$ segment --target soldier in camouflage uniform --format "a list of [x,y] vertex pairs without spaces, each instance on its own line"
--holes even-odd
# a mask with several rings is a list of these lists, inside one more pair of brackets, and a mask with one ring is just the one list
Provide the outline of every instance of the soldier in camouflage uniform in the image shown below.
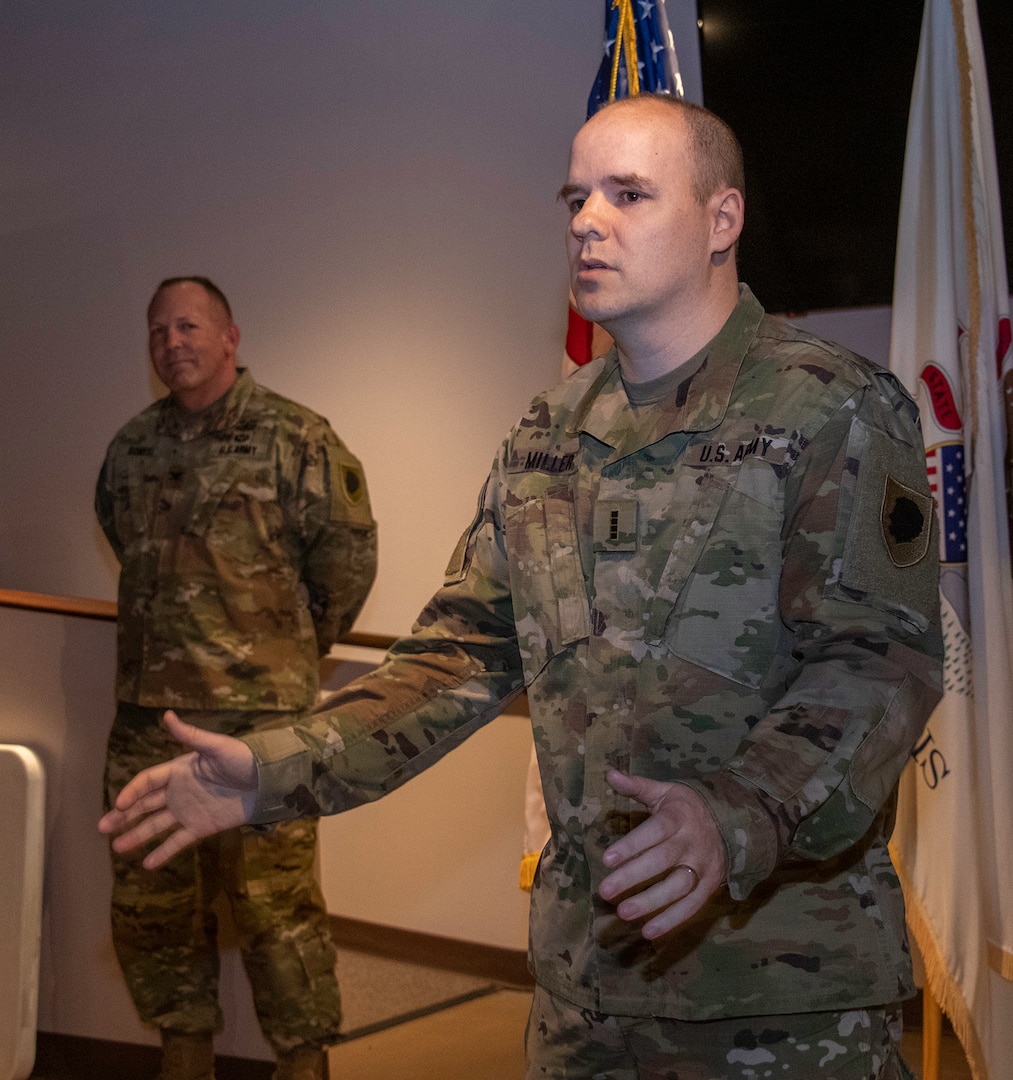
[[[109,447],[96,490],[97,517],[120,562],[116,717],[109,739],[105,786],[109,805],[136,769],[174,757],[180,748],[159,723],[169,707],[206,730],[236,735],[287,724],[314,704],[320,656],[351,627],[375,576],[375,530],[361,467],[322,417],[257,385],[247,370],[236,367],[237,331],[224,296],[207,279],[172,279],[158,287],[149,309],[150,350],[155,369],[171,393],[125,424]],[[308,817],[263,834],[247,829],[229,831],[155,872],[114,853],[112,924],[117,955],[140,1015],[163,1033],[163,1080],[203,1080],[213,1074],[213,1035],[223,1024],[217,997],[218,959],[212,901],[224,892],[232,910],[261,1028],[279,1057],[278,1078],[324,1076],[325,1047],[339,1038],[340,1001],[326,907],[314,874],[317,821]]]
[[528,1079],[755,1078],[890,1080],[909,1075],[899,1056],[899,1001],[913,993],[902,897],[887,849],[898,777],[941,688],[936,534],[915,404],[887,371],[767,315],[736,275],[734,254],[743,219],[741,157],[734,135],[711,113],[676,99],[626,98],[596,113],[575,138],[566,186],[571,284],[582,313],[610,330],[618,347],[536,401],[506,439],[438,593],[376,672],[347,687],[303,725],[230,740],[172,728],[230,783],[229,803],[176,762],[139,778],[101,826],[111,832],[143,819],[115,843],[127,848],[175,827],[153,861],[234,820],[265,822],[345,809],[381,796],[442,757],[526,686],[551,831],[532,888],[530,958],[537,985],[527,1034]]

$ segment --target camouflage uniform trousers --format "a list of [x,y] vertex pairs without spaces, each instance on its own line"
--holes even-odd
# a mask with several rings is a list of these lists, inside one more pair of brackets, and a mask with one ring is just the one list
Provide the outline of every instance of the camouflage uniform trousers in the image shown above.
[[663,1018],[610,1016],[589,1012],[537,986],[526,1031],[526,1080],[730,1080],[817,1080],[916,1080],[898,1053],[902,1020],[900,1006],[779,1016],[744,1017],[704,1022],[689,1022]]
[[[113,854],[112,935],[117,957],[141,1019],[159,1028],[186,1033],[221,1032],[224,1021],[218,999],[217,917],[212,905],[220,895],[228,901],[261,1030],[277,1054],[300,1046],[323,1047],[338,1041],[342,1006],[335,972],[336,956],[323,897],[314,874],[317,827],[316,819],[297,819],[265,832],[244,828],[206,839],[154,872],[143,869],[139,857]],[[177,755],[180,749],[158,723],[163,710],[120,704],[109,742],[104,790],[107,806],[136,770]],[[243,733],[256,713],[183,713],[184,719],[215,730]]]

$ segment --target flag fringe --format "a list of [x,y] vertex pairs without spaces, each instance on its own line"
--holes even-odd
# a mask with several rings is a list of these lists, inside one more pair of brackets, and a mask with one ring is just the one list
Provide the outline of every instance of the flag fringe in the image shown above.
[[926,985],[946,1016],[963,1048],[974,1080],[990,1080],[983,1050],[966,1001],[947,967],[945,956],[920,898],[905,870],[903,862],[895,846],[891,844],[891,854],[901,882],[905,900],[908,927],[918,947],[924,964]]
[[530,892],[532,888],[536,869],[541,855],[541,851],[533,853],[525,853],[522,857],[519,869],[519,888],[526,892]]

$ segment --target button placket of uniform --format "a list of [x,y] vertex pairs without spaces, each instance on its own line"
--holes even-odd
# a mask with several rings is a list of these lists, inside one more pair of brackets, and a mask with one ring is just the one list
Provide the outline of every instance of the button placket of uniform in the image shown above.
[[554,485],[547,489],[544,499],[545,530],[548,543],[548,557],[551,577],[557,605],[561,645],[567,645],[589,635],[591,631],[587,593],[580,561],[580,550],[577,532],[572,481]]
[[[636,639],[641,632],[639,615],[643,596],[635,578],[641,570],[640,531],[642,527],[634,485],[635,467],[631,458],[625,457],[604,466],[600,472],[596,506],[619,507],[625,516],[637,524],[633,539],[624,538],[612,548],[599,546],[597,534],[593,540],[593,596],[609,597],[609,610],[596,610],[593,619],[595,627],[588,649],[589,676],[588,725],[585,737],[585,799],[597,801],[601,807],[602,842],[605,846],[630,824],[631,804],[615,795],[603,779],[608,768],[629,770],[636,705]],[[604,519],[606,529],[610,527],[611,509]],[[613,817],[617,811],[621,814],[623,825]],[[589,836],[589,848],[598,847]]]

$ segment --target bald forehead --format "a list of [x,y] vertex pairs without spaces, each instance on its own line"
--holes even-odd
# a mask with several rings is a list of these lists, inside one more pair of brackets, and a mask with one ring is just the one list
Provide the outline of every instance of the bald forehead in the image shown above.
[[606,174],[615,181],[624,176],[638,174],[642,184],[650,174],[658,177],[672,172],[683,173],[688,165],[690,172],[694,172],[688,126],[680,109],[656,100],[623,99],[601,109],[580,128],[573,141],[570,154],[567,183],[559,193],[563,199],[575,185],[582,186]]
[[623,99],[601,109],[578,130],[572,144],[570,156],[570,172],[576,167],[582,169],[591,160],[597,165],[607,163],[610,171],[626,172],[630,168],[640,171],[651,162],[651,171],[662,164],[656,159],[659,154],[668,159],[667,168],[676,167],[676,161],[685,159],[692,151],[689,127],[679,108],[654,100]]
[[668,127],[674,134],[687,134],[688,128],[684,110],[680,105],[652,95],[620,99],[605,106],[586,121],[581,130],[594,130],[595,126],[614,125],[620,126],[646,124],[660,128]]

